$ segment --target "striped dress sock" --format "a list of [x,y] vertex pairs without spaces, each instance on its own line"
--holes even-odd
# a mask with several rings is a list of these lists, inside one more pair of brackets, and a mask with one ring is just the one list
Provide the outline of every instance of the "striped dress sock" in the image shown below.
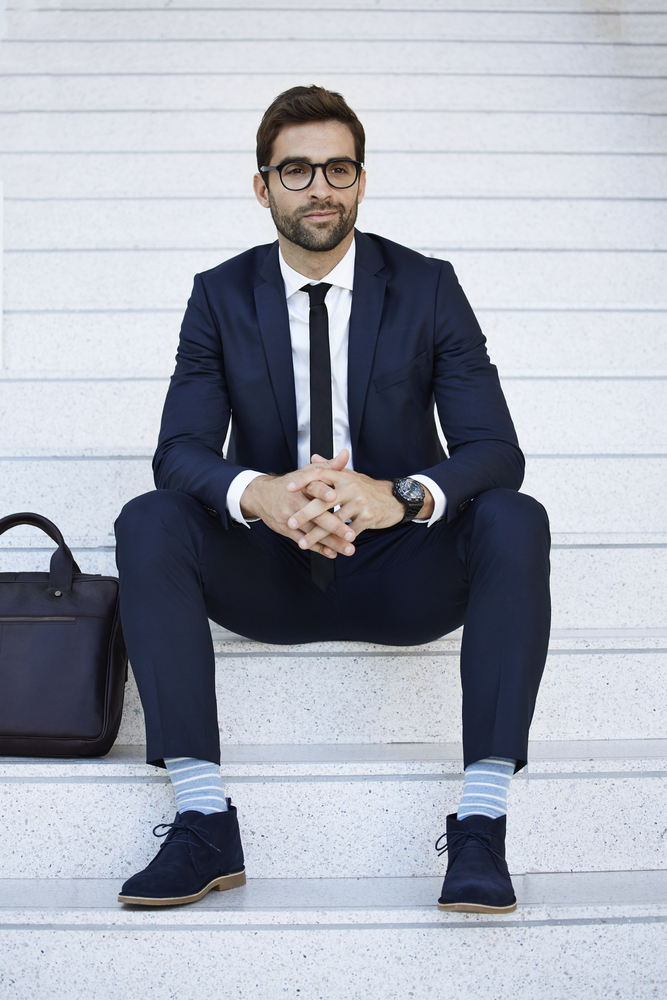
[[464,787],[456,818],[460,820],[472,815],[482,815],[495,819],[507,813],[507,796],[516,761],[512,759],[496,757],[489,757],[469,765],[465,770]]
[[192,758],[180,757],[178,758],[165,758],[165,764],[170,776],[175,793],[177,810],[180,814],[192,810],[205,814],[227,811],[228,807],[223,787],[219,764]]

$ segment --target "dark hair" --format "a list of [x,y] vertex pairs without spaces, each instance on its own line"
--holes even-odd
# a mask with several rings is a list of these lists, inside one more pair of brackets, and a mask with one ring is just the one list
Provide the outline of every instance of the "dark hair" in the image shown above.
[[269,165],[274,143],[281,129],[287,125],[333,120],[338,121],[348,126],[353,135],[356,158],[363,163],[365,154],[365,134],[361,122],[340,94],[315,85],[308,87],[296,86],[278,95],[265,112],[257,132],[257,143],[256,148],[258,168]]

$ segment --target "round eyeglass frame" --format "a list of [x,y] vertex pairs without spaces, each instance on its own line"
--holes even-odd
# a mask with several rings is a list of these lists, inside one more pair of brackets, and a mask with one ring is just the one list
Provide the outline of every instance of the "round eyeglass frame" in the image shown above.
[[[265,173],[274,171],[278,173],[282,184],[285,189],[293,192],[300,191],[307,189],[313,182],[315,175],[316,168],[322,168],[323,175],[328,185],[335,190],[345,190],[354,186],[358,180],[364,162],[344,157],[337,157],[322,163],[313,163],[296,159],[291,159],[283,163],[276,166],[260,166],[260,172]],[[349,184],[339,186],[332,184],[327,175],[325,168],[331,164],[340,162],[349,163],[354,165],[356,169],[356,174],[354,180]],[[282,170],[286,167],[295,163],[310,168],[311,172],[310,179],[301,187],[297,188],[289,187],[282,178]]]

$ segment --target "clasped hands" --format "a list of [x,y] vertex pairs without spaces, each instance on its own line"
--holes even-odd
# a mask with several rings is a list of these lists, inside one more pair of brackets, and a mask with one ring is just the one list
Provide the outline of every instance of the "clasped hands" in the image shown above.
[[[338,554],[350,556],[355,552],[354,540],[362,530],[388,527],[401,521],[405,512],[405,506],[393,496],[393,482],[374,479],[345,467],[349,459],[349,452],[344,448],[335,458],[328,460],[313,454],[311,464],[285,476],[259,476],[250,483],[242,495],[241,508],[244,517],[259,517],[273,530],[294,540],[302,549],[314,551],[334,560]],[[428,518],[433,511],[433,499],[428,489],[420,517]]]

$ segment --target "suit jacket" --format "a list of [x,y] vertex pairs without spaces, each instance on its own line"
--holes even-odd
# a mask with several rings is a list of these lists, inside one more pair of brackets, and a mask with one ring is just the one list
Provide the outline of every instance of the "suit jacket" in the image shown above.
[[[490,362],[478,323],[449,263],[426,257],[381,237],[356,232],[356,259],[349,333],[348,372],[349,423],[355,470],[384,481],[422,471],[440,485],[447,499],[447,521],[456,516],[475,495],[498,486],[517,490],[522,483],[524,462],[495,368]],[[297,417],[288,313],[276,242],[249,250],[196,277],[182,326],[176,367],[165,402],[160,435],[153,465],[156,487],[185,492],[216,511],[227,525],[226,496],[230,483],[244,468],[282,475],[297,468]],[[439,440],[435,422],[434,403],[448,444],[448,458]],[[221,455],[231,419],[231,431],[226,458]]]

